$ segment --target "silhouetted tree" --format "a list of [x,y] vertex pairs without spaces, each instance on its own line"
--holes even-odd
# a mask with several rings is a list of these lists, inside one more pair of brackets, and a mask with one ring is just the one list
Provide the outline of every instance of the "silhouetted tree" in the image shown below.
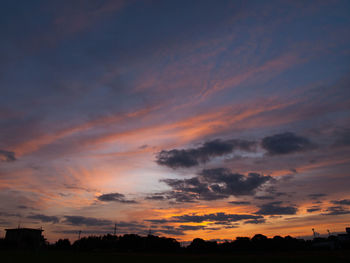
[[69,240],[70,239],[60,239],[55,243],[54,247],[57,249],[62,250],[67,250],[71,249],[71,244]]
[[191,252],[214,252],[216,249],[217,251],[218,246],[216,241],[206,241],[200,238],[195,238],[188,247],[188,250]]

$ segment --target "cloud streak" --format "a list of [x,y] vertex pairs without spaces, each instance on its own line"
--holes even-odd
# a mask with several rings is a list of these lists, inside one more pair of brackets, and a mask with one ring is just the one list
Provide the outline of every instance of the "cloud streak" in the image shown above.
[[184,222],[182,223],[188,222],[197,223],[208,222],[225,223],[232,222],[236,222],[244,220],[257,219],[261,219],[264,217],[259,215],[241,214],[228,214],[221,212],[219,213],[208,214],[200,215],[194,215],[196,214],[176,216],[172,217],[172,220],[176,222]]
[[38,220],[42,222],[49,223],[58,223],[60,221],[59,217],[55,216],[49,216],[41,214],[32,214],[34,215],[27,216],[27,218],[32,219]]
[[65,220],[62,222],[70,225],[79,226],[83,225],[88,226],[105,226],[112,225],[113,223],[113,221],[104,219],[100,219],[91,217],[77,216],[64,216]]

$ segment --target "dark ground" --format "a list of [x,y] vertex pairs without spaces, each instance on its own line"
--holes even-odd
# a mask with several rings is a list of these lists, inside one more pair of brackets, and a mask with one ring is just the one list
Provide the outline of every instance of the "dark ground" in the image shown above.
[[147,254],[100,252],[77,252],[47,251],[30,252],[18,251],[0,251],[0,263],[28,262],[42,262],[49,263],[53,262],[68,263],[73,262],[75,263],[80,262],[89,263],[106,262],[110,263],[115,262],[140,262],[138,263],[151,262],[155,263],[162,262],[168,263],[177,262],[182,263],[191,262],[206,263],[204,262],[247,263],[263,263],[267,262],[272,263],[315,263],[337,263],[350,262],[350,251],[319,251],[297,252],[255,253],[250,253],[222,254],[195,255],[187,254]]

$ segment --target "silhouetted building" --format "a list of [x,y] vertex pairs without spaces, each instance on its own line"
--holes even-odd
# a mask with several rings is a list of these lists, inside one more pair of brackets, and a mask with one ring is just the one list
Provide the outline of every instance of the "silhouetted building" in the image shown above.
[[43,236],[42,235],[43,230],[42,229],[20,228],[16,228],[12,229],[4,229],[6,230],[6,234],[5,239],[8,243],[16,247],[21,248],[37,248],[43,245],[45,240]]

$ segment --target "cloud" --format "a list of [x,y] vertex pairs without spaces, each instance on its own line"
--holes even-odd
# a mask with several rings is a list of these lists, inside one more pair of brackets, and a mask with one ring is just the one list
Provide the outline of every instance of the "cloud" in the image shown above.
[[253,173],[246,175],[231,172],[225,168],[217,168],[213,169],[203,169],[197,177],[186,179],[164,179],[160,181],[165,183],[172,188],[172,191],[165,192],[163,193],[164,199],[174,199],[178,202],[194,202],[200,200],[204,200],[209,201],[227,198],[231,196],[254,195],[257,189],[265,183],[269,181],[272,177]]
[[335,132],[334,137],[335,135],[335,141],[333,146],[337,147],[341,147],[350,146],[350,129],[343,129]]
[[180,229],[176,228],[169,227],[165,229],[158,229],[155,231],[153,232],[157,233],[161,233],[167,235],[171,235],[178,236],[185,235],[184,231]]
[[127,203],[131,204],[138,203],[134,200],[129,200],[125,198],[125,195],[118,193],[110,193],[108,194],[103,194],[97,197],[97,198],[99,201],[110,202],[114,202]]
[[350,210],[345,209],[341,206],[331,206],[333,207],[329,207],[326,211],[328,212],[326,213],[321,214],[323,215],[339,215],[350,214]]
[[320,211],[322,209],[319,207],[310,207],[312,208],[308,208],[307,211],[309,213]]
[[202,171],[200,175],[204,180],[210,184],[212,189],[218,193],[224,193],[224,194],[237,196],[242,195],[253,195],[258,188],[265,183],[272,179],[272,177],[268,176],[261,175],[256,173],[250,173],[246,176],[238,173],[233,173],[229,170],[225,168],[217,168],[213,169],[206,169]]
[[266,195],[268,196],[258,196],[254,197],[255,199],[262,200],[272,200],[276,198],[277,197],[270,195]]
[[206,226],[198,225],[181,225],[177,228],[184,231],[192,231],[201,230],[206,228]]
[[113,223],[113,221],[109,220],[94,218],[90,217],[78,216],[65,216],[64,215],[65,219],[64,223],[77,226],[83,225],[90,226],[101,226],[112,225]]
[[247,201],[232,201],[228,202],[228,203],[236,205],[248,205],[251,203]]
[[295,135],[296,134],[289,132],[277,134],[263,138],[261,144],[264,149],[267,150],[268,154],[273,155],[287,154],[291,153],[302,152],[312,149],[313,145],[308,138],[303,137]]
[[336,200],[330,201],[334,204],[339,205],[350,205],[350,199],[344,199],[342,200]]
[[94,230],[88,230],[75,229],[71,230],[62,230],[52,231],[56,233],[69,234],[78,234],[79,232],[84,235],[84,234],[91,235],[96,235],[110,234],[111,232],[111,230],[102,230],[98,229]]
[[59,218],[56,216],[49,216],[41,214],[34,214],[26,217],[30,219],[41,220],[39,221],[44,222],[48,223],[50,222],[54,223],[58,223],[59,222]]
[[245,221],[244,224],[262,224],[266,222],[266,219],[262,218],[258,219],[254,219]]
[[200,163],[204,163],[208,162],[211,158],[222,156],[231,153],[236,150],[249,151],[254,151],[256,143],[252,141],[240,140],[227,140],[225,141],[218,139],[210,141],[206,142],[201,146],[197,148],[183,149],[174,149],[168,151],[164,150],[158,153],[157,157],[156,162],[160,165],[166,166],[174,169],[183,167],[187,168],[199,165]]
[[0,150],[0,161],[9,162],[11,162],[16,160],[15,153],[10,151],[2,150]]
[[319,199],[319,198],[327,196],[327,194],[321,193],[315,193],[313,194],[309,194],[308,197],[310,197],[312,199]]
[[17,207],[17,208],[22,209],[27,209],[28,207],[24,205],[20,205],[18,206]]
[[158,193],[160,194],[154,194],[146,197],[145,199],[150,200],[164,200],[165,198],[163,195],[163,193]]
[[116,222],[117,228],[141,228],[145,227],[145,226],[134,221],[128,222],[122,221],[118,221],[120,222]]
[[254,214],[265,215],[293,215],[297,213],[297,208],[294,206],[280,206],[281,202],[273,202],[259,206],[260,209]]
[[154,223],[157,224],[163,224],[169,222],[168,220],[164,219],[147,219],[143,221]]
[[227,214],[223,212],[218,213],[206,214],[202,215],[190,214],[178,216],[173,216],[172,219],[176,222],[189,222],[198,223],[205,222],[205,221],[221,223],[236,222],[248,219],[262,219],[263,217],[259,215],[241,214]]
[[9,217],[21,217],[21,214],[15,213],[17,214],[12,213],[2,212],[0,212],[0,216]]

